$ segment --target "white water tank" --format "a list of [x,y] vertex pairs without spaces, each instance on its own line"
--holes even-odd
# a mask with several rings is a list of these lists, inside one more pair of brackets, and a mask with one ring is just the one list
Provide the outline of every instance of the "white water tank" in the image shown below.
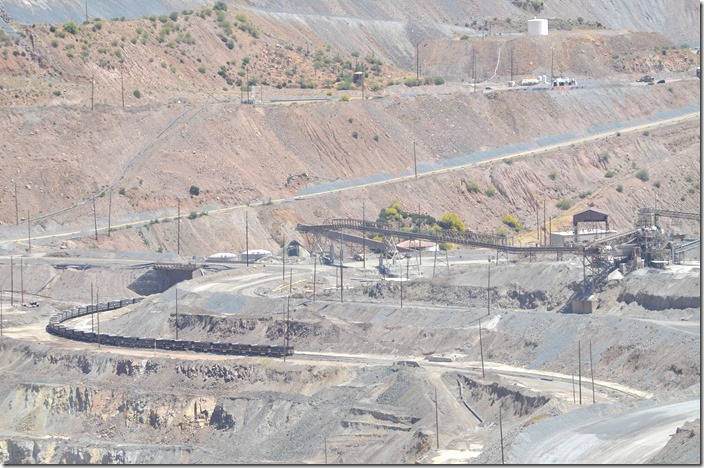
[[529,36],[548,35],[548,19],[539,19],[535,18],[527,20],[527,32]]

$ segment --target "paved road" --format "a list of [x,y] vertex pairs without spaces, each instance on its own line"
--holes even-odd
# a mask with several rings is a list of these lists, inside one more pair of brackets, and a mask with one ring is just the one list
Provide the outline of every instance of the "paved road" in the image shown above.
[[537,441],[524,451],[528,456],[512,462],[524,464],[544,464],[548,463],[571,464],[637,464],[646,462],[664,447],[673,433],[687,421],[699,418],[701,402],[697,399],[688,401],[663,405],[612,416],[602,417],[598,420],[571,427],[565,427],[546,437],[536,437]]

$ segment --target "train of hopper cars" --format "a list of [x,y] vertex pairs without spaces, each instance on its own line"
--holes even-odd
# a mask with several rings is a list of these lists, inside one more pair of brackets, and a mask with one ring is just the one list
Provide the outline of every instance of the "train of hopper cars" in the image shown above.
[[187,351],[231,355],[262,356],[282,357],[292,355],[294,351],[293,346],[285,346],[229,343],[165,339],[145,338],[97,333],[79,330],[67,327],[61,324],[66,320],[80,316],[112,310],[142,301],[142,297],[114,301],[110,301],[68,310],[52,316],[46,328],[47,332],[53,335],[73,340],[117,347]]

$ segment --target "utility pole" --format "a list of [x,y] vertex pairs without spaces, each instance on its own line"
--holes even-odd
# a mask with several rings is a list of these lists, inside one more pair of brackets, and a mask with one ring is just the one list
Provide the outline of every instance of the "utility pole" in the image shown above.
[[501,450],[502,464],[504,464],[505,463],[504,458],[504,450],[503,437],[502,424],[501,407],[501,403],[499,406],[499,416],[500,436]]
[[475,49],[472,49],[473,70],[473,89],[475,93],[476,91],[476,53]]
[[[98,347],[100,350],[100,318],[99,312],[98,310],[96,314],[97,322],[97,333],[96,337],[97,339]],[[99,290],[100,289],[96,288],[96,309],[99,309]]]
[[536,209],[536,234],[538,242],[537,244],[540,245],[541,240],[540,239],[540,230],[539,211],[539,204],[537,204]]
[[573,396],[573,403],[577,404],[576,403],[576,396],[575,383],[574,376],[572,373],[572,378]]
[[490,279],[491,263],[489,263],[488,268],[488,277],[487,296],[487,315],[490,315]]
[[479,332],[480,352],[481,360],[482,372],[482,376],[484,379],[485,375],[484,367],[483,354],[482,338],[481,333],[481,318],[479,318]]
[[178,290],[176,287],[175,292],[175,339],[178,340],[178,294]]
[[3,336],[3,298],[4,292],[2,288],[0,286],[0,336]]
[[514,70],[513,65],[513,48],[512,46],[510,53],[510,64],[511,72],[510,70],[511,76],[511,77],[510,81],[514,81],[514,77],[513,70]]
[[292,283],[293,285],[292,278],[292,268],[289,268],[289,274],[290,272],[289,279],[289,294],[293,293],[292,292]]
[[11,265],[10,271],[11,281],[10,298],[11,306],[15,305],[14,304],[14,267],[13,258],[11,255],[10,260],[10,267]]
[[91,281],[91,300],[90,304],[91,314],[91,333],[94,333],[94,308],[93,303],[94,305],[93,299],[94,301],[93,290],[93,284]]
[[402,276],[402,273],[401,275],[400,281],[401,285],[401,289],[400,302],[401,302],[400,307],[403,308],[403,294],[404,284]]
[[19,217],[18,204],[17,187],[17,183],[15,180],[14,185],[15,200],[16,214],[16,225],[20,226],[19,225]]
[[344,273],[343,260],[343,245],[341,241],[340,248],[340,295],[341,303],[344,302],[343,292],[344,290],[344,284],[343,277]]
[[313,254],[314,264],[314,271],[313,292],[313,302],[315,302],[316,298],[316,292],[317,272],[317,254]]
[[544,207],[543,228],[543,245],[547,245],[547,229],[546,212],[546,208],[545,199],[543,202]]
[[177,255],[180,255],[180,235],[181,213],[181,207],[180,198],[178,198],[177,201],[178,205],[177,206]]
[[438,450],[440,445],[439,442],[439,438],[440,434],[439,425],[438,404],[437,393],[437,389],[435,389],[435,408],[436,422],[436,426],[437,438],[436,436],[437,443],[436,447]]
[[24,291],[23,272],[23,258],[20,258],[20,270],[21,290],[21,300],[20,305],[24,304]]
[[28,251],[31,255],[31,226],[30,211],[28,210],[27,218],[28,230]]
[[95,237],[96,241],[98,241],[97,224],[96,206],[95,201],[95,197],[93,197],[93,207],[94,221]]
[[366,234],[365,230],[366,226],[365,217],[365,203],[363,200],[362,215],[362,230],[363,236],[362,240],[363,246],[363,268],[366,268]]
[[286,282],[285,281],[285,270],[286,248],[285,237],[283,237],[283,241],[282,258],[282,281]]
[[433,273],[433,279],[435,275],[435,274],[437,258],[437,252],[439,248],[439,246],[436,242],[435,251],[434,249],[434,254]]
[[417,180],[418,175],[417,171],[417,167],[416,148],[415,141],[413,141],[413,146],[414,164],[414,169],[415,177]]
[[578,344],[578,361],[579,381],[579,396],[580,406],[582,403],[582,396],[581,375],[581,341],[579,341]]
[[248,268],[249,264],[249,258],[248,237],[248,212],[246,212],[245,215],[245,239],[246,265]]
[[88,4],[87,0],[85,2],[85,20],[86,22],[89,21],[88,16]]
[[120,65],[121,85],[121,90],[122,106],[124,110],[125,105],[124,94],[124,83],[123,70],[124,66],[122,61]]
[[595,392],[594,381],[593,368],[592,353],[591,338],[590,340],[589,347],[590,359],[591,377],[592,383],[593,403],[594,405],[595,403]]
[[112,236],[111,235],[111,205],[112,191],[110,191],[109,196],[109,201],[108,220],[108,237]]

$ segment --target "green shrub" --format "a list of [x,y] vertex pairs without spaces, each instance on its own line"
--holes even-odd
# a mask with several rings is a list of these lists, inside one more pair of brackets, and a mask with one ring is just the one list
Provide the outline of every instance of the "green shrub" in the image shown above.
[[455,231],[464,232],[467,230],[464,224],[460,219],[458,215],[454,213],[445,213],[442,217],[438,224],[444,229]]
[[61,96],[62,92],[59,90],[55,90],[53,93],[54,95],[58,97]]
[[481,190],[480,189],[479,185],[475,182],[469,182],[466,184],[467,190],[471,193],[477,193]]
[[138,99],[140,99],[142,95],[140,91],[138,90],[134,90],[133,93],[134,97]]
[[178,12],[174,11],[169,16],[170,19],[175,22],[177,21],[179,16]]
[[404,83],[407,87],[412,87],[419,86],[422,84],[422,80],[420,79],[413,78],[409,78],[405,80]]
[[551,180],[555,180],[557,176],[557,171],[553,170],[551,170],[548,172],[548,176]]
[[642,181],[643,182],[647,182],[649,179],[649,174],[647,170],[648,169],[642,169],[637,172],[636,171],[635,177]]
[[561,199],[563,200],[559,200],[556,204],[556,207],[562,210],[566,210],[570,209],[573,205],[572,201],[568,199]]
[[493,186],[490,186],[485,190],[485,194],[490,197],[492,197],[497,193],[497,189]]
[[661,187],[661,183],[660,181],[656,181],[653,183],[654,187],[659,188]]
[[587,192],[582,192],[579,194],[579,198],[582,199],[583,199],[591,195],[592,193],[592,191],[585,191]]
[[188,216],[187,218],[191,220],[197,218],[198,216],[197,212],[191,212]]
[[496,235],[500,237],[508,237],[508,231],[504,228],[500,228],[496,230]]
[[609,170],[605,172],[604,176],[607,178],[612,178],[616,175],[616,171],[612,170]]
[[433,78],[433,81],[435,85],[443,85],[445,81],[443,77],[439,76],[437,76]]
[[377,142],[379,141],[379,137],[378,135],[374,135],[373,138],[374,141]]
[[340,100],[344,102],[346,102],[350,101],[350,97],[348,95],[344,95],[344,94],[340,96]]
[[645,136],[649,136],[649,132],[650,131],[646,130],[642,132],[642,135]]
[[118,192],[119,194],[119,195],[123,196],[127,193],[126,192],[125,188],[120,188]]
[[67,33],[69,33],[75,35],[78,31],[78,26],[72,21],[65,23],[62,28]]
[[502,222],[513,229],[517,232],[519,231],[521,226],[519,221],[514,217],[509,214],[505,214],[502,219]]
[[198,196],[200,194],[200,190],[198,186],[192,185],[189,190],[189,193],[194,196]]
[[353,131],[352,133],[352,137],[356,139],[358,138],[358,133],[357,131]]
[[616,191],[620,193],[624,192],[623,191],[623,185],[619,184],[616,187]]
[[53,39],[51,42],[52,47],[57,48],[59,45],[59,41],[57,39]]
[[443,242],[439,244],[439,248],[441,251],[445,251],[449,250],[453,248],[453,244],[449,242]]
[[203,65],[202,65],[198,67],[198,71],[203,74],[206,72],[206,67]]

